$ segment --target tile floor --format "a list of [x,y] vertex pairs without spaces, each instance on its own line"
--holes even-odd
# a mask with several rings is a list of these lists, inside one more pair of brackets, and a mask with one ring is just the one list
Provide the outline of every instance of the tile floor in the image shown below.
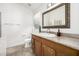
[[25,48],[24,45],[20,45],[18,46],[7,48],[6,52],[6,56],[35,56],[33,52],[32,53],[32,48],[31,47]]

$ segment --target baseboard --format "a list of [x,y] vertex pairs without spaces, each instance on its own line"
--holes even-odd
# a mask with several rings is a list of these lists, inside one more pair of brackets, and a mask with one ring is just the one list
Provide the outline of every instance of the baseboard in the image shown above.
[[9,48],[18,47],[24,47],[25,46],[24,42],[23,44],[19,44],[15,46],[8,47],[5,49]]

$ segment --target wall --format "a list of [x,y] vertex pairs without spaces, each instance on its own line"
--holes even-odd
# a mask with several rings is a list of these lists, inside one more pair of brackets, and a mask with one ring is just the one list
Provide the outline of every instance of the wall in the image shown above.
[[[39,32],[39,27],[35,26],[38,25],[40,25],[42,28],[42,12],[47,9],[47,3],[43,3],[43,5],[39,8],[35,10],[39,11],[35,13],[33,18],[34,20],[35,27],[34,25],[35,28],[35,31],[33,32]],[[47,29],[41,29],[45,31]]]
[[24,42],[25,37],[24,39],[25,36],[25,32],[29,31],[27,30],[28,28],[32,29],[33,24],[33,20],[32,19],[33,15],[31,11],[27,8],[23,6],[19,3],[20,4],[12,3],[0,3],[0,7],[1,17],[2,29],[1,27],[2,31],[2,37],[0,39],[0,43],[1,41],[0,46],[0,55],[5,55],[6,48],[5,50],[4,48],[15,46],[21,44],[25,43]]
[[[79,34],[79,3],[71,3],[70,10],[70,29],[61,29],[61,32],[66,33]],[[42,18],[41,20],[42,15],[41,17],[43,11],[46,9],[46,6],[42,6],[44,7],[40,7],[42,8],[41,11],[39,11],[39,12],[35,14],[35,18],[36,20],[36,18],[40,20],[40,25],[41,23]],[[50,29],[50,31],[58,32],[57,31],[57,29],[53,28],[55,29]],[[40,17],[40,18],[36,16],[37,14],[39,16],[38,14],[40,13]],[[47,29],[42,29],[43,31],[47,31]]]

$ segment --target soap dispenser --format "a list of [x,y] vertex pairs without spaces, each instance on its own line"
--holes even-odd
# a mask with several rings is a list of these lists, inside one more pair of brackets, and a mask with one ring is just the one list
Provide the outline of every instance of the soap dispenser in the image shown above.
[[61,36],[60,28],[59,30],[58,28],[57,36]]

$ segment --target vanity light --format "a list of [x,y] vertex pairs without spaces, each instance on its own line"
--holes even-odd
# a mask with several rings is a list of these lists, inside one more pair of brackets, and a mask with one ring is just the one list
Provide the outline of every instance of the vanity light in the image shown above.
[[48,7],[52,6],[52,3],[50,3],[49,2]]
[[48,3],[47,5],[47,9],[48,8],[54,5],[56,3]]
[[52,3],[48,3],[47,5],[47,9],[48,8],[52,6]]

